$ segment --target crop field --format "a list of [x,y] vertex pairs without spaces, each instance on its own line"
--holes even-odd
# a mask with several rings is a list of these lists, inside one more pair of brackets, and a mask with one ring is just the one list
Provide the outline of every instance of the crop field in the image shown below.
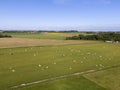
[[87,43],[85,44],[89,43],[93,43],[94,42],[99,43],[101,42],[93,41],[86,41],[80,40],[82,41],[76,40],[77,41],[69,40],[58,40],[44,39],[36,39],[22,38],[1,38],[0,41],[0,48],[8,48],[19,47],[23,47],[38,46],[48,46],[63,45],[78,44]]
[[54,32],[56,33],[51,32],[45,33],[47,32],[41,32],[37,33],[39,32],[35,33],[37,32],[33,33],[28,33],[24,32],[26,33],[22,32],[20,33],[6,33],[4,34],[11,35],[13,36],[11,37],[18,38],[26,38],[39,39],[51,39],[60,40],[64,40],[66,37],[71,36],[77,35],[80,33],[60,33]]
[[[79,41],[75,40],[75,41],[58,40],[44,39],[26,38],[22,38],[18,37],[20,38],[4,38],[0,39],[0,90],[120,90],[120,44],[115,44],[102,42],[94,41]],[[60,36],[57,34],[56,32],[57,36]],[[53,34],[55,33],[50,33]]]

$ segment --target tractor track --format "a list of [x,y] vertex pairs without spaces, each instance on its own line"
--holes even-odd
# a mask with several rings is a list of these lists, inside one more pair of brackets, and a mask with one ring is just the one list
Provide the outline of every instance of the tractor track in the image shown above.
[[96,70],[88,70],[83,72],[79,72],[67,75],[60,76],[46,79],[41,80],[33,82],[28,83],[24,83],[16,86],[11,87],[11,89],[16,89],[24,87],[33,85],[41,83],[43,83],[56,80],[61,79],[69,78],[70,77],[74,76],[85,75],[91,73],[98,72],[99,71],[103,71],[108,69],[120,67],[120,65],[114,65],[112,66],[108,66],[108,67]]

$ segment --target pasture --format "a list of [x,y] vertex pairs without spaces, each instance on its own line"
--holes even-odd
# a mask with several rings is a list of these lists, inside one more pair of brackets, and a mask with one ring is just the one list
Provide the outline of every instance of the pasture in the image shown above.
[[8,32],[10,33],[6,33],[4,34],[10,35],[15,38],[25,38],[38,39],[50,39],[54,40],[52,39],[57,40],[65,40],[65,38],[70,36],[79,35],[79,33],[78,32],[74,33],[64,33],[60,32],[62,33],[58,32],[32,32],[34,33],[30,32],[20,32],[22,33],[18,32],[19,33],[15,32],[17,33]]
[[[120,54],[119,56],[120,50],[120,45],[118,44],[112,44],[100,42],[90,42],[90,41],[86,43],[67,44],[58,45],[51,45],[43,46],[45,45],[34,47],[35,46],[24,47],[20,47],[19,45],[19,48],[14,46],[14,48],[1,48],[0,51],[0,90],[16,89],[31,90],[60,90],[79,90],[80,87],[83,90],[119,90],[119,86],[118,83],[120,83],[119,79],[116,81],[117,78],[119,78],[119,75],[112,75],[107,73],[110,71],[112,74],[112,71],[108,69],[108,70],[105,68],[110,68],[111,70],[114,65],[114,67],[116,66],[118,68],[114,68],[116,73],[120,71],[118,67],[119,67],[120,63]],[[98,70],[99,72],[88,73],[81,75],[73,76],[60,79],[52,80],[45,82],[32,85],[24,86],[28,83],[30,83],[42,80],[49,79],[66,75],[68,75],[76,73],[90,71],[88,70],[93,70],[97,71]],[[106,83],[108,79],[104,79],[103,75],[109,77],[109,84],[110,83],[114,82],[113,85],[117,87],[113,88],[111,88],[108,83],[107,85]],[[21,86],[17,88],[12,88],[16,86]],[[103,73],[104,68],[107,72]],[[83,41],[78,41],[81,42]],[[93,78],[96,77],[98,78]]]
[[1,38],[0,41],[0,90],[19,89],[22,90],[76,90],[80,90],[78,89],[85,90],[119,90],[120,88],[120,79],[119,81],[120,73],[120,54],[119,56],[120,50],[120,45],[118,44],[114,44],[106,43],[98,41],[66,40],[64,40],[66,36],[69,36],[74,35],[79,33],[24,33],[11,33],[13,37],[14,38]]

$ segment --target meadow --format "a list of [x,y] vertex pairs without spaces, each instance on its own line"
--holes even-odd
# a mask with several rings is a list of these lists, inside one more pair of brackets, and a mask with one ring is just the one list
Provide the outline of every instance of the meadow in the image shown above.
[[[120,45],[118,44],[114,44],[102,42],[92,41],[78,41],[75,44],[76,41],[71,41],[72,43],[69,43],[64,40],[57,40],[61,42],[61,43],[55,42],[50,45],[48,41],[48,45],[39,44],[35,46],[30,46],[35,43],[30,43],[29,48],[26,44],[22,46],[20,44],[19,47],[14,47],[17,45],[11,44],[11,47],[0,47],[0,90],[53,90],[119,90],[120,88],[120,79],[119,81],[120,75],[120,54],[119,56],[120,50]],[[39,81],[44,81],[39,83],[28,85],[26,84],[29,83],[36,82]],[[60,44],[63,42],[63,41],[68,44]],[[61,34],[56,36],[58,37],[62,35]],[[5,45],[5,42],[3,42],[2,45]],[[63,78],[55,78],[58,77],[62,77],[63,75]],[[65,74],[68,77],[64,77]],[[89,73],[84,73],[84,72],[88,72]],[[48,38],[44,39],[48,40]],[[0,39],[3,41],[5,40]],[[23,35],[26,36],[28,35]],[[58,44],[53,44],[56,43]],[[92,71],[94,72],[89,72]],[[82,74],[77,74],[80,73]]]
[[78,32],[72,33],[64,33],[60,32],[62,33],[58,32],[15,32],[17,33],[12,32],[14,33],[10,32],[9,33],[5,33],[5,34],[10,35],[13,37],[18,38],[26,38],[39,39],[48,39],[61,40],[65,40],[66,37],[74,36],[75,35],[79,35],[79,33]]

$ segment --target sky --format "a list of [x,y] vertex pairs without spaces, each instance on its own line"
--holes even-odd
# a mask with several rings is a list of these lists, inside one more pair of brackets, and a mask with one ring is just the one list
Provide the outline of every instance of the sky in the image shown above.
[[79,30],[90,29],[92,30],[97,29],[111,29],[112,27],[112,30],[115,29],[119,30],[120,28],[120,0],[0,0],[0,29],[11,30],[39,30],[43,29],[50,30],[56,29],[54,30],[71,29],[81,29]]

